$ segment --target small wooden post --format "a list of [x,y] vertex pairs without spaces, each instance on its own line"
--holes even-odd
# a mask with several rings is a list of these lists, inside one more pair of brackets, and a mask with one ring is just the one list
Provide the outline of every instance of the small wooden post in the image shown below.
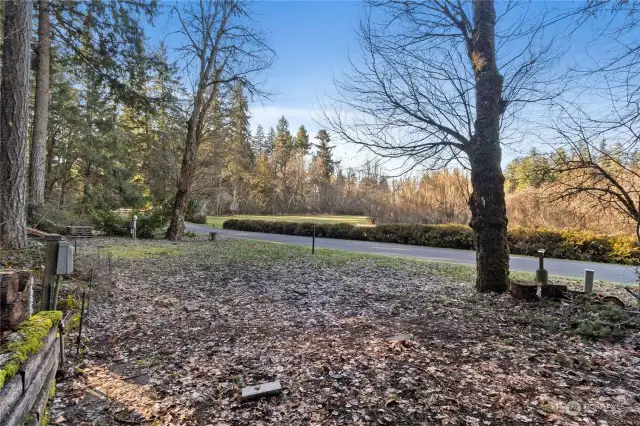
[[593,292],[594,274],[594,270],[586,269],[585,268],[584,277],[583,290],[586,294],[590,294]]
[[217,233],[215,232],[211,232],[209,233],[210,241],[216,241],[217,235]]
[[314,225],[313,227],[312,245],[312,254],[316,253],[315,252],[315,246],[316,230]]
[[50,234],[45,237],[46,244],[45,265],[41,303],[41,310],[47,310],[51,309],[50,301],[53,295],[49,295],[50,289],[54,289],[54,284],[56,277],[58,250],[59,243],[62,238],[60,235]]

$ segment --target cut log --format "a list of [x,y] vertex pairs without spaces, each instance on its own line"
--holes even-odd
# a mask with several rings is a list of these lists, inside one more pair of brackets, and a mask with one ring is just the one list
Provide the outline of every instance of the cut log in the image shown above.
[[0,328],[1,326],[0,332],[4,331],[13,330],[17,327],[19,323],[23,320],[25,312],[25,304],[19,300],[12,303],[5,304],[0,307]]
[[0,305],[8,304],[14,302],[18,297],[18,292],[19,284],[18,275],[13,271],[8,272],[0,272]]
[[512,296],[519,300],[532,301],[537,300],[537,287],[536,283],[521,281],[515,281],[515,280],[511,282],[511,292]]
[[540,287],[541,289],[541,298],[546,299],[552,299],[557,300],[562,299],[567,292],[569,288],[565,285],[547,284],[549,285],[544,285]]

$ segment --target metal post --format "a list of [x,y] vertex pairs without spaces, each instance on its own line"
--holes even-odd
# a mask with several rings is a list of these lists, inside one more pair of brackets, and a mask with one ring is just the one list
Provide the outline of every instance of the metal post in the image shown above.
[[315,252],[315,245],[316,231],[315,226],[313,226],[313,230],[312,245],[312,254],[316,253]]
[[544,269],[544,257],[545,251],[544,249],[540,249],[538,250],[539,258],[539,269]]
[[538,249],[539,259],[539,268],[536,272],[536,282],[541,285],[545,286],[548,285],[548,271],[544,269],[544,261],[545,249]]
[[136,240],[137,238],[136,232],[137,230],[137,215],[134,215],[133,218],[133,239]]
[[82,297],[82,301],[80,317],[79,330],[77,341],[77,349],[76,356],[79,356],[80,351],[81,339],[84,315],[85,307],[85,290],[83,290]]
[[112,255],[111,251],[108,251],[108,273],[109,285],[111,285],[113,281],[112,280]]
[[594,274],[594,270],[586,269],[585,268],[584,277],[583,290],[586,294],[590,294],[593,292]]
[[[62,324],[62,320],[59,324],[60,342],[60,363],[63,367],[66,361],[65,355],[64,340],[64,336],[65,332],[63,322]],[[61,368],[64,369],[64,367]]]

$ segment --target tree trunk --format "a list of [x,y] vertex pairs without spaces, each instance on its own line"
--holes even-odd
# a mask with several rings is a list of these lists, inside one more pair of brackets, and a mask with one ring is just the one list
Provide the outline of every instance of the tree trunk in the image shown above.
[[33,209],[44,202],[45,184],[46,148],[50,93],[50,18],[48,1],[40,1],[38,5],[38,32],[37,65],[35,93],[34,113],[31,146],[29,161],[29,199],[34,204]]
[[90,194],[90,188],[91,168],[91,164],[89,161],[86,165],[83,175],[83,186],[82,209],[82,213],[87,213],[88,209],[88,205],[91,197]]
[[32,8],[32,0],[16,0],[5,2],[4,44],[2,59],[2,81],[0,87],[2,95],[0,102],[0,246],[10,248],[24,248],[26,244],[25,186],[25,164],[27,137],[29,86],[30,52]]
[[476,289],[481,292],[505,292],[508,287],[509,265],[509,254],[507,242],[507,222],[504,186],[504,178],[501,167],[500,120],[504,107],[501,95],[503,79],[497,68],[495,53],[495,10],[493,1],[485,0],[474,0],[474,27],[470,57],[474,71],[476,87],[476,119],[474,125],[474,134],[470,142],[469,154],[473,192],[469,201],[472,216],[470,224],[474,232],[477,267]]
[[194,112],[187,125],[187,135],[177,190],[174,202],[170,224],[165,236],[168,239],[173,241],[181,239],[184,233],[184,220],[189,198],[189,194],[195,171],[195,164],[197,151],[199,144],[199,126],[197,122],[198,115]]

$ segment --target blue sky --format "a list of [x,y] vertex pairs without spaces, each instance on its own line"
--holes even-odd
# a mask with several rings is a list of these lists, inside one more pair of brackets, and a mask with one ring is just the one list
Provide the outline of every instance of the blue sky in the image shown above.
[[[265,73],[267,87],[276,93],[270,100],[252,104],[252,123],[254,127],[260,124],[267,130],[269,126],[275,127],[278,118],[283,115],[289,120],[292,132],[296,132],[298,125],[304,125],[311,134],[315,135],[318,127],[314,120],[319,104],[325,95],[334,93],[333,77],[338,76],[349,66],[348,53],[358,48],[355,33],[359,15],[362,10],[362,4],[354,1],[267,1],[254,4],[252,9],[258,14],[257,18],[270,35],[270,42],[277,55],[277,59],[273,67]],[[341,157],[344,163],[351,163],[351,158],[356,156],[354,147],[338,146],[334,153]],[[360,159],[352,165],[361,163]]]
[[[273,66],[263,74],[266,89],[274,95],[267,99],[255,100],[251,105],[251,122],[253,130],[259,123],[268,131],[269,126],[275,127],[279,118],[283,115],[288,119],[292,133],[303,124],[314,137],[319,127],[314,119],[320,103],[325,96],[334,93],[333,76],[339,76],[349,65],[349,52],[358,48],[355,33],[359,15],[363,9],[362,3],[355,1],[264,1],[256,2],[251,8],[259,25],[267,34],[270,47],[275,50],[277,57]],[[175,23],[168,23],[166,12],[156,20],[155,27],[147,29],[147,35],[153,44],[164,38],[171,48],[179,37],[171,32],[175,31]],[[366,153],[358,155],[355,147],[340,144],[333,153],[342,160],[345,167],[360,165],[367,157]]]
[[[274,93],[271,98],[253,102],[251,108],[253,130],[260,123],[267,132],[269,127],[275,127],[279,117],[284,115],[288,120],[293,134],[302,123],[313,137],[319,128],[314,119],[318,117],[320,104],[335,93],[333,78],[338,77],[349,68],[349,54],[357,56],[359,51],[356,29],[365,6],[360,2],[340,0],[308,1],[297,0],[279,1],[258,1],[251,7],[260,28],[266,32],[270,46],[276,51],[277,59],[273,66],[262,75],[266,83],[266,89]],[[561,60],[557,67],[563,67],[582,58],[587,51],[593,56],[598,56],[606,44],[594,47],[590,26],[584,26],[572,38],[567,54]],[[148,28],[147,33],[152,43],[159,43],[163,38],[170,48],[180,43],[178,35],[172,34],[177,24],[167,22],[168,13],[163,13],[157,20],[155,28]],[[345,144],[339,144],[334,153],[342,162],[343,167],[358,166],[374,155]],[[523,144],[514,149],[505,149],[503,165],[515,156],[529,151],[530,147]],[[572,2],[549,2],[554,7],[571,7]],[[531,5],[534,14],[542,3],[533,1]]]

